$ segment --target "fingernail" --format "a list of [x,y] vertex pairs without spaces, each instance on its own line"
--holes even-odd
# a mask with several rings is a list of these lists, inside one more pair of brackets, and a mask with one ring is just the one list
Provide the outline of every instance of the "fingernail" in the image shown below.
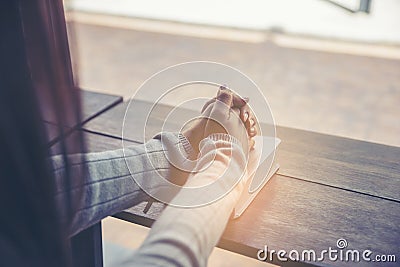
[[247,120],[249,116],[248,112],[245,112],[244,117],[244,121],[248,121]]
[[251,133],[255,132],[255,128],[253,127],[252,127],[250,128],[250,132],[253,132]]
[[252,125],[256,122],[253,121],[255,120],[251,118],[249,121],[250,121],[250,125]]
[[220,90],[227,90],[228,88],[229,87],[225,84],[224,84],[220,86]]

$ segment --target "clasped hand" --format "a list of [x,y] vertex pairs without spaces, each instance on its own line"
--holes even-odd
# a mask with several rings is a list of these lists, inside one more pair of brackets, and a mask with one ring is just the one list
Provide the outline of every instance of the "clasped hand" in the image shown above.
[[183,135],[187,138],[196,152],[199,153],[199,144],[201,140],[212,134],[220,133],[223,134],[228,134],[236,138],[240,142],[245,153],[246,153],[255,146],[253,137],[257,134],[258,125],[256,124],[256,120],[248,104],[248,99],[242,98],[224,86],[221,86],[216,97],[207,102],[202,109],[202,116],[190,128],[183,131]]

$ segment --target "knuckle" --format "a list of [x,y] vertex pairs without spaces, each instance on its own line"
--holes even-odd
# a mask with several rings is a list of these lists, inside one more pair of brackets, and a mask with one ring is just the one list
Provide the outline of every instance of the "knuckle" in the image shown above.
[[227,103],[231,100],[232,96],[231,93],[227,92],[228,91],[224,91],[222,92],[218,95],[217,99],[222,102]]

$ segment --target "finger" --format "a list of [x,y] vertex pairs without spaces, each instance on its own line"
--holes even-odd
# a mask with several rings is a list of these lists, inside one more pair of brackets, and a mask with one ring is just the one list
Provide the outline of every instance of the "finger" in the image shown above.
[[252,151],[255,147],[255,141],[252,137],[249,142],[249,146]]
[[225,84],[224,84],[220,86],[219,89],[224,90],[229,90],[228,86]]
[[233,107],[237,107],[240,108],[244,106],[249,102],[249,98],[247,97],[243,97],[243,98],[237,94],[234,94],[233,99]]
[[256,127],[251,127],[249,131],[249,135],[250,137],[254,137],[257,133]]
[[206,102],[201,111],[202,114],[208,107],[210,105],[215,102],[216,98],[215,96],[214,98],[213,98]]
[[258,122],[256,118],[255,116],[254,118],[254,114],[251,113],[249,121],[250,121],[250,126],[251,124],[250,131],[250,135],[253,137],[258,134],[260,130]]
[[[231,108],[231,116],[233,116],[233,115],[235,116],[235,120],[237,120],[237,126],[240,127],[240,131],[242,136],[241,141],[245,140],[247,141],[247,145],[245,144],[241,144],[243,145],[249,148],[250,148],[249,144],[249,135],[248,133],[245,125],[240,117],[240,109],[238,108]],[[231,117],[231,121],[233,118]]]
[[[224,105],[223,109],[227,112],[229,111],[231,106],[232,106],[233,97],[232,92],[226,89],[222,89],[224,88],[222,86],[218,93],[216,106],[220,106],[220,104],[224,104],[223,107]],[[218,103],[219,101],[219,105]]]
[[[230,111],[230,119],[232,122],[233,120],[236,127],[240,127],[240,131],[244,138],[245,135],[246,136],[246,140],[248,135],[247,130],[244,123],[243,122],[240,117],[240,109],[236,108],[231,108]],[[237,130],[239,130],[238,128]]]
[[255,119],[252,117],[250,117],[249,120],[249,125],[252,127],[256,126],[255,125]]
[[254,117],[253,118],[251,114],[250,117],[245,123],[246,127],[246,128],[248,132],[249,136],[253,137],[254,136],[257,134],[257,130],[256,123]]
[[[233,99],[231,108],[232,107],[237,107],[239,108],[244,106],[249,102],[249,98],[247,97],[242,97],[235,93],[233,93]],[[227,90],[231,91],[227,85],[225,84],[219,87],[223,90]]]
[[242,127],[246,127],[245,126],[240,117],[240,109],[236,108],[231,108],[230,111],[230,115],[232,120],[234,118],[232,117],[233,115],[236,121],[237,119],[237,125],[241,125]]
[[[241,122],[240,113],[240,109],[239,109],[235,107],[234,107],[229,110],[233,113],[235,113],[235,117],[239,119],[240,119]],[[244,124],[243,121],[242,124]]]
[[221,92],[228,92],[232,94],[232,91],[226,86],[228,85],[221,85],[219,88],[218,92],[217,90],[217,94],[216,98],[218,98],[218,96],[219,96]]
[[251,112],[248,113],[249,115],[248,119],[244,122],[246,126],[246,128],[249,132],[250,134],[250,128],[254,126],[251,124],[251,117],[252,119],[251,114]]
[[241,113],[241,118],[244,124],[245,122],[246,124],[247,119],[248,121],[249,116],[249,112],[248,111],[244,111],[246,112]]
[[248,132],[249,136],[253,136],[257,135],[258,131],[258,126],[257,121],[250,107],[250,106],[247,105],[240,110],[244,110],[242,119],[247,119],[245,122],[246,128]]
[[248,105],[246,105],[240,108],[240,116],[243,122],[243,123],[247,123],[246,122],[249,118],[250,114],[250,110]]

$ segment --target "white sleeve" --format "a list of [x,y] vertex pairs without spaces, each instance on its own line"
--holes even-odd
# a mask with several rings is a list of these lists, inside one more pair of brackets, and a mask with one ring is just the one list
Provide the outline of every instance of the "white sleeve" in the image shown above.
[[[208,258],[213,249],[218,242],[223,232],[230,217],[235,204],[240,196],[243,189],[243,185],[240,181],[231,191],[222,198],[211,204],[195,208],[181,208],[169,206],[165,209],[159,218],[154,224],[148,236],[142,245],[131,258],[121,264],[121,266],[206,266]],[[198,164],[200,168],[208,163],[208,167],[202,172],[195,174],[188,179],[187,186],[194,186],[215,180],[221,170],[225,170],[224,174],[233,177],[239,175],[245,168],[245,158],[241,146],[236,142],[232,142],[232,137],[228,136],[215,135],[207,138],[201,143],[201,158]],[[177,193],[176,198],[182,197]]]

